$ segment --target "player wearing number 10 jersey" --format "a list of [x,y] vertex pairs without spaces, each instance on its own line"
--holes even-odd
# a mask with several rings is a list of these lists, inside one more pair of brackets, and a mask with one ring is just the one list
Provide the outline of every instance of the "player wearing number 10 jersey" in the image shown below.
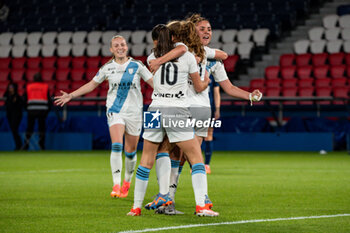
[[[193,132],[181,131],[165,129],[161,127],[152,131],[145,131],[143,136],[144,140],[144,145],[142,157],[136,175],[134,198],[134,203],[132,208],[128,215],[136,216],[141,214],[141,208],[148,182],[149,173],[154,163],[155,155],[166,132],[170,142],[174,142],[178,146],[187,154],[190,161],[193,165],[192,180],[196,203],[196,211],[198,215],[211,216],[216,216],[219,214],[211,210],[204,210],[205,204],[205,195],[207,192],[207,182],[203,160],[199,144],[195,138]],[[168,108],[172,114],[179,114],[184,117],[189,113],[187,108],[188,104],[186,93],[188,88],[187,79],[190,74],[195,88],[197,92],[203,91],[208,85],[209,78],[201,82],[195,58],[192,54],[187,52],[175,61],[166,63],[154,74],[154,90],[153,99],[150,108],[169,107],[170,104],[172,108]],[[167,27],[163,27],[159,34],[158,42],[154,52],[155,57],[159,57],[170,51],[173,47],[170,31]],[[165,112],[161,112],[163,118]]]

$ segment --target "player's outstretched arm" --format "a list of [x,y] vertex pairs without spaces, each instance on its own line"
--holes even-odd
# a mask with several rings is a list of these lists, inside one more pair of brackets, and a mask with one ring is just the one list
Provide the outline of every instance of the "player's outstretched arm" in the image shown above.
[[213,92],[215,107],[215,113],[214,115],[215,119],[219,119],[220,117],[220,109],[221,101],[220,88],[221,87],[217,86],[215,88],[214,86]]
[[154,73],[158,70],[161,65],[165,63],[175,59],[181,56],[185,53],[186,53],[188,49],[187,48],[185,45],[179,45],[161,57],[154,59],[149,61],[149,67],[151,72]]
[[60,96],[55,96],[54,99],[55,99],[54,103],[57,105],[62,107],[63,106],[67,103],[74,98],[84,95],[90,92],[96,88],[99,84],[93,80],[90,81],[76,90],[70,93],[69,94],[61,90],[62,95]]
[[192,80],[195,91],[199,93],[200,92],[201,92],[207,88],[210,81],[210,80],[206,71],[205,79],[202,81],[200,77],[198,72],[194,72],[196,73],[191,73],[190,76]]
[[228,58],[228,54],[225,52],[221,50],[217,49],[215,49],[215,57],[213,57],[217,60],[226,60]]
[[252,102],[260,101],[262,97],[262,93],[258,90],[255,90],[251,93],[237,87],[233,85],[232,84],[228,79],[225,80],[219,83],[220,85],[227,94],[233,97],[249,100]]

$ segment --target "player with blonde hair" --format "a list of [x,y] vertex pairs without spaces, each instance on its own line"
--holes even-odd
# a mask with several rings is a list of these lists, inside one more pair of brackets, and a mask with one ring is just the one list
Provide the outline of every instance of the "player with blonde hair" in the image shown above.
[[[122,36],[117,35],[112,38],[110,44],[110,50],[114,57],[101,67],[93,79],[81,87],[69,94],[61,90],[62,96],[55,96],[55,104],[62,106],[73,99],[86,94],[92,91],[106,80],[109,84],[109,89],[107,95],[106,108],[107,106],[107,117],[112,146],[110,157],[110,162],[113,181],[113,188],[110,196],[115,197],[124,198],[128,196],[131,181],[137,160],[136,152],[142,125],[142,120],[143,100],[140,83],[141,78],[151,86],[153,87],[152,73],[139,61],[127,56],[128,50],[128,46],[125,40]],[[122,161],[123,141],[123,137],[125,140],[124,148],[125,160],[125,174],[123,184],[121,187],[121,174],[123,165]]]

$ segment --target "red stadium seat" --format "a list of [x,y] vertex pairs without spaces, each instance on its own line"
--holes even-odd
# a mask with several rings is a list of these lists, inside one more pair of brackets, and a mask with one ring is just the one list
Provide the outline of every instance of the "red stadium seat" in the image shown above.
[[0,69],[9,69],[11,62],[12,58],[8,57],[6,58],[0,58]]
[[107,97],[108,89],[104,88],[100,88],[99,92],[99,96],[102,97]]
[[328,55],[327,53],[321,53],[317,54],[313,54],[312,58],[312,62],[313,66],[320,66],[325,65],[327,61]]
[[[297,92],[298,88],[296,87],[287,87],[282,89],[282,96],[285,97],[295,97],[297,96]],[[283,101],[283,104],[286,105],[295,105],[298,103],[295,101]]]
[[279,75],[279,73],[280,67],[278,66],[269,66],[265,68],[265,75],[266,79],[278,79]]
[[[94,89],[92,92],[86,94],[84,97],[98,97],[99,92],[99,88]],[[97,101],[83,101],[81,104],[81,105],[86,106],[92,106],[97,104]]]
[[57,67],[60,68],[69,68],[71,63],[72,57],[68,56],[66,57],[58,57],[57,60]]
[[293,66],[295,61],[295,55],[293,54],[284,54],[280,56],[280,66],[284,67],[285,66]]
[[26,81],[23,80],[21,81],[16,82],[18,87],[18,91],[19,95],[23,95],[26,91],[25,89],[26,87]]
[[[268,97],[278,97],[280,96],[280,92],[282,90],[278,87],[270,87],[272,88],[267,87],[266,90],[265,96]],[[273,105],[279,105],[279,102],[277,101],[270,101],[270,104]]]
[[66,91],[69,92],[70,90],[70,86],[71,82],[69,80],[65,80],[63,81],[57,81],[56,84],[56,92],[60,90]]
[[333,104],[340,105],[344,105],[348,103],[349,99],[349,94],[348,96],[349,91],[348,87],[344,87],[344,86],[342,87],[334,87],[333,90],[333,96],[336,98],[344,98],[347,100],[335,100],[334,99]]
[[320,66],[314,67],[313,74],[315,78],[324,78],[328,77],[329,67],[330,66],[324,65],[322,66]]
[[6,81],[0,81],[0,90],[6,90],[9,83],[10,83],[7,79]]
[[347,77],[350,78],[350,66],[347,66],[346,71]]
[[71,78],[73,81],[82,80],[84,79],[85,71],[85,69],[83,68],[73,68],[71,71]]
[[[331,96],[332,88],[330,87],[320,87],[316,88],[316,96],[319,97],[329,97]],[[331,102],[327,100],[325,101],[318,101],[318,104],[323,105],[331,104],[329,103]]]
[[42,77],[43,81],[49,81],[53,80],[54,75],[55,71],[55,68],[45,68],[47,69],[42,69],[41,72]]
[[345,87],[347,83],[347,79],[343,77],[339,77],[341,78],[336,78],[331,80],[331,83],[332,87]]
[[343,53],[332,53],[334,54],[329,54],[328,61],[329,59],[329,63],[331,66],[338,65],[342,65],[344,60],[345,54]]
[[10,78],[13,82],[17,82],[25,80],[23,79],[25,70],[24,68],[19,68],[17,69],[12,69],[10,73]]
[[287,66],[285,67],[281,67],[281,75],[283,79],[291,79],[295,77],[295,75],[296,67],[294,66]]
[[77,81],[73,81],[71,84],[72,91],[73,90],[75,90],[79,88],[85,84],[88,83],[84,80],[75,80]]
[[34,79],[34,75],[38,73],[40,73],[40,69],[38,68],[34,68],[30,69],[27,69],[25,72],[25,74],[26,80],[32,82]]
[[239,60],[239,56],[237,55],[230,55],[232,56],[227,56],[229,57],[225,60],[224,61],[224,65],[227,72],[233,72],[235,71],[235,67],[238,60]]
[[12,68],[16,68],[16,69],[20,68],[24,68],[25,66],[25,64],[27,60],[25,57],[20,57],[18,58],[13,58],[11,64],[12,64]]
[[315,79],[315,87],[330,87],[330,85],[331,79],[327,78],[321,78],[319,79]]
[[252,90],[262,88],[265,86],[265,80],[263,79],[252,79],[250,82],[250,90]]
[[296,65],[299,66],[305,66],[310,65],[310,61],[312,56],[311,54],[299,54],[301,55],[297,55],[296,58]]
[[299,78],[300,79],[310,78],[311,77],[312,67],[313,66],[301,66],[297,68],[297,75]]
[[28,58],[27,61],[27,68],[40,68],[41,64],[41,62],[42,58],[40,57],[34,57],[32,58]]
[[274,87],[278,87],[279,88],[281,83],[281,79],[267,79],[265,83],[266,87],[270,88]]
[[345,64],[348,66],[350,66],[350,53],[347,53],[345,57]]
[[144,99],[144,104],[149,105],[152,101],[152,97],[153,89],[149,88],[151,89],[147,89],[145,94],[144,97],[143,101]]
[[99,68],[88,68],[86,71],[86,80],[90,81],[96,74],[98,72]]
[[[299,88],[298,92],[300,97],[313,97],[314,89],[314,87],[299,87]],[[313,104],[313,101],[299,101],[299,104],[302,105],[309,105]]]
[[147,64],[147,56],[136,56],[133,58],[140,61],[144,64],[147,65],[146,62]]
[[313,85],[314,79],[310,78],[306,78],[304,79],[299,79],[298,82],[298,86],[301,87],[313,87]]
[[333,78],[343,78],[345,76],[345,72],[346,66],[344,65],[338,65],[334,66],[331,66],[330,71],[330,76]]
[[51,80],[49,81],[45,81],[45,83],[47,83],[49,87],[49,91],[51,95],[54,95],[55,93],[56,86],[56,82],[55,80]]
[[8,77],[10,72],[10,69],[6,68],[4,69],[0,69],[0,81],[8,81]]
[[113,58],[111,57],[102,57],[101,62],[101,66],[102,66],[110,60]]
[[86,57],[84,56],[80,56],[78,57],[73,57],[72,60],[72,67],[75,68],[84,68],[86,61]]
[[43,57],[41,62],[42,66],[42,68],[55,68],[55,66],[57,58],[55,57]]
[[70,69],[68,68],[61,68],[56,70],[56,73],[55,77],[57,81],[63,81],[68,80],[68,77],[70,73]]
[[297,86],[297,82],[298,80],[294,78],[292,79],[286,79],[282,80],[282,87],[286,88],[295,87]]
[[95,56],[97,57],[88,57],[86,61],[87,68],[98,68],[100,66],[101,58],[100,56]]

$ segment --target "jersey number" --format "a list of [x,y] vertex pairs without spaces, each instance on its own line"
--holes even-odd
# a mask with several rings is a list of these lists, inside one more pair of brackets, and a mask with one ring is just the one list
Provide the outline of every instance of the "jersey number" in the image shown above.
[[[161,75],[161,83],[163,86],[165,82],[169,85],[173,85],[177,82],[178,76],[178,68],[176,64],[172,63],[166,63],[166,64],[162,66]],[[172,72],[170,72],[170,68],[173,67],[173,77],[171,79],[170,75]]]

